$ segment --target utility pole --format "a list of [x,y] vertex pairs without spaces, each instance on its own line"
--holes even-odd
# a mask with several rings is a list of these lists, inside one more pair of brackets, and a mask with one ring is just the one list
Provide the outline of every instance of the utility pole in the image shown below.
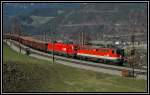
[[54,53],[54,49],[55,45],[54,38],[54,32],[52,32],[52,37],[53,35],[52,40],[52,45],[53,51],[52,49],[52,54],[53,64],[55,60]]
[[135,51],[134,44],[135,36],[133,34],[131,37],[132,45],[131,55],[132,61],[132,65],[131,63],[132,66],[132,70],[133,76],[134,78],[134,68],[135,62],[134,64]]
[[[47,42],[46,34],[46,30],[44,33],[44,41]],[[45,47],[44,51],[47,52],[47,49]]]
[[10,48],[12,45],[12,40],[13,36],[12,38],[14,31],[15,33],[15,21],[13,17],[12,21],[12,25],[11,26],[12,30],[10,32],[10,37],[11,35],[10,40]]
[[10,48],[12,45],[12,40],[11,42],[12,36],[12,30],[10,33]]
[[46,43],[46,32],[44,32],[44,40]]
[[53,49],[52,53],[53,57],[52,56],[53,60],[53,64],[54,62],[54,39],[53,42]]
[[[12,27],[12,33],[10,33],[12,37],[13,36],[13,32],[14,32],[14,36],[17,36],[18,38],[19,45],[20,53],[21,51],[21,44],[20,46],[21,41],[20,36],[21,36],[21,32],[20,25],[17,19],[18,18],[13,18],[12,21],[13,22]],[[12,44],[12,38],[10,38],[11,40],[10,47]]]
[[18,35],[19,46],[20,54],[21,52],[21,38],[20,40],[21,32],[20,25],[17,19],[15,19],[15,22],[14,20],[16,34]]
[[21,35],[21,32],[20,25],[18,25],[18,30],[19,42],[20,54],[21,52],[21,37],[20,39]]
[[79,33],[79,44],[82,45],[83,45],[83,36],[82,25],[80,28],[81,31]]
[[79,41],[79,46],[81,43],[81,33],[80,32],[78,33],[79,37],[78,35],[79,39],[78,38]]
[[82,45],[84,45],[84,31],[82,31]]

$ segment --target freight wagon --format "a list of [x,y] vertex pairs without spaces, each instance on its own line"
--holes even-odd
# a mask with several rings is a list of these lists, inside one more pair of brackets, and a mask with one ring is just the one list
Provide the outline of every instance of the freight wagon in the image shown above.
[[37,40],[30,37],[24,37],[21,39],[21,43],[29,47],[42,51],[47,52],[47,43],[43,41]]

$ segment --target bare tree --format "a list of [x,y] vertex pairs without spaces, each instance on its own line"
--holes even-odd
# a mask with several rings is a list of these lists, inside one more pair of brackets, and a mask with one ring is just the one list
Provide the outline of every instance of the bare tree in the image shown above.
[[[132,73],[133,77],[135,76],[134,71],[135,68],[141,68],[141,66],[143,62],[142,63],[142,58],[141,54],[137,51],[136,50],[134,44],[136,43],[133,43],[137,40],[135,36],[139,34],[138,33],[144,32],[145,31],[143,27],[145,26],[141,25],[141,22],[143,21],[141,21],[143,17],[141,15],[141,11],[133,11],[132,9],[128,15],[129,20],[128,23],[128,32],[129,30],[132,36],[131,35],[131,39],[132,45],[130,53],[130,56],[128,56],[128,62],[130,65],[132,69]],[[138,35],[142,35],[144,34],[140,34]]]
[[17,18],[13,18],[13,31],[16,37],[17,36],[18,36],[19,48],[21,53],[21,43],[20,45],[21,41],[21,37],[20,39],[21,35],[21,26]]

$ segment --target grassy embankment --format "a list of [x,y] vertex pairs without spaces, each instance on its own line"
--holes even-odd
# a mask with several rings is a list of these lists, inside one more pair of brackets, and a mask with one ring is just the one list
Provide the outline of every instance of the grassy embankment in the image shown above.
[[108,75],[108,74],[99,73],[91,71],[83,70],[65,66],[58,64],[53,64],[50,62],[37,59],[24,55],[17,53],[9,48],[8,46],[4,45],[3,48],[3,92],[89,92],[137,92],[141,92],[145,91],[145,87],[146,81],[144,80],[138,80],[129,78],[125,78],[117,76]]

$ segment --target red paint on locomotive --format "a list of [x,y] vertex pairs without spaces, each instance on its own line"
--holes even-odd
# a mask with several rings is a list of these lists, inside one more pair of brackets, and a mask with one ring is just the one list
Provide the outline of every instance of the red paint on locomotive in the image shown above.
[[54,43],[54,47],[53,48],[53,43],[48,43],[47,51],[48,49],[48,51],[52,51],[54,49],[55,52],[64,53],[66,54],[73,55],[77,53],[76,47],[77,49],[77,45],[71,44],[66,44],[62,43],[58,42],[60,43]]
[[121,59],[122,56],[121,55],[117,53],[117,49],[113,48],[97,48],[95,49],[82,49],[78,50],[78,51],[77,55],[81,56],[90,57],[102,59],[112,60]]

